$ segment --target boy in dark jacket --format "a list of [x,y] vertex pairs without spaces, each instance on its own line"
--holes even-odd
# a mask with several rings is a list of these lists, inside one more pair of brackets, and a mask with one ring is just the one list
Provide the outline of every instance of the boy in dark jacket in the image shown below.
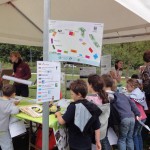
[[101,114],[101,110],[94,104],[90,102],[85,99],[86,96],[88,91],[87,86],[85,81],[81,80],[77,80],[73,82],[72,82],[70,86],[71,94],[72,99],[73,97],[74,102],[71,103],[68,107],[66,112],[62,117],[59,111],[55,114],[57,117],[59,123],[62,124],[66,124],[68,128],[69,136],[69,142],[70,150],[91,150],[92,140],[92,136],[95,131],[96,146],[96,150],[101,150],[100,137],[100,128],[99,115]]

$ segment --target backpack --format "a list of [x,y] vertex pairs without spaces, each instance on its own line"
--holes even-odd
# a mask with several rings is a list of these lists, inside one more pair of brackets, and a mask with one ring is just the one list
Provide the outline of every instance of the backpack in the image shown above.
[[143,85],[143,89],[145,93],[145,94],[150,95],[150,64],[148,65],[147,65],[142,74]]
[[120,99],[122,95],[119,93],[114,93],[114,99],[110,101],[110,112],[109,123],[109,127],[115,128],[114,127],[114,126],[119,125],[121,121],[120,116],[116,108],[115,104],[117,101],[117,99]]

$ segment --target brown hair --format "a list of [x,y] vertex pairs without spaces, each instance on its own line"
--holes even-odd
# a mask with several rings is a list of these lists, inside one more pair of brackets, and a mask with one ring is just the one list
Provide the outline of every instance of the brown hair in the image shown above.
[[144,51],[143,60],[148,63],[149,61],[150,63],[150,50],[147,50],[145,53]]
[[129,85],[135,88],[133,89],[137,88],[141,88],[140,85],[140,84],[137,79],[132,79],[132,78],[128,80],[127,79],[127,84],[131,84]]
[[7,85],[4,85],[2,89],[3,95],[9,97],[13,94],[15,93],[15,87],[14,86],[10,84],[5,84]]
[[83,98],[85,98],[88,92],[88,90],[86,82],[82,80],[79,79],[74,81],[70,84],[70,90],[71,90],[76,94],[78,95],[80,93],[81,94]]
[[88,82],[91,86],[92,85],[93,90],[96,92],[98,92],[98,94],[102,100],[103,105],[104,104],[109,102],[108,99],[107,93],[104,91],[104,83],[102,79],[99,75],[95,74],[92,74],[88,76]]
[[116,90],[116,86],[114,81],[112,77],[111,76],[107,74],[104,74],[100,77],[102,77],[104,84],[105,87],[107,88],[111,88],[112,91],[115,91]]
[[21,56],[19,52],[17,51],[12,51],[11,53],[10,51],[10,56],[14,55],[16,57],[20,59],[21,59]]

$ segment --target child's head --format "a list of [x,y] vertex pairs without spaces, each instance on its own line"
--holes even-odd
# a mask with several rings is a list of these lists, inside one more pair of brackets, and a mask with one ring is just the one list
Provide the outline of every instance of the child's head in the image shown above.
[[73,81],[70,85],[71,95],[72,99],[76,100],[75,101],[85,98],[88,92],[88,90],[86,82],[82,80],[77,80]]
[[103,81],[99,75],[95,74],[92,74],[88,76],[88,88],[89,92],[96,91],[94,92],[98,92],[104,88],[104,84]]
[[134,74],[130,77],[133,79],[139,79],[139,76],[136,74]]
[[101,76],[104,82],[104,84],[105,88],[109,88],[113,91],[117,90],[116,89],[115,83],[113,79],[110,75],[106,74],[104,74]]
[[95,74],[92,74],[88,76],[88,89],[90,93],[95,92],[99,95],[102,100],[103,103],[107,103],[108,102],[108,98],[106,92],[104,90],[104,84],[103,80],[99,75]]
[[15,87],[13,85],[9,84],[5,85],[4,85],[2,89],[3,95],[4,96],[8,97],[12,97],[15,96]]
[[132,79],[132,78],[128,80],[127,79],[127,83],[126,87],[128,92],[131,92],[135,89],[140,87],[140,85],[137,79]]

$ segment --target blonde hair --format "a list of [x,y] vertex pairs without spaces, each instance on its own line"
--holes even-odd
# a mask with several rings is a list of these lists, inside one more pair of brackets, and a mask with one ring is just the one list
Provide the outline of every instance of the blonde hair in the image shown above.
[[128,80],[127,79],[127,84],[128,84],[133,87],[135,88],[133,89],[137,88],[140,88],[141,90],[141,86],[137,79],[132,79],[132,78]]
[[12,51],[10,54],[11,57],[12,55],[20,59],[21,59],[21,56],[19,52],[17,51]]

